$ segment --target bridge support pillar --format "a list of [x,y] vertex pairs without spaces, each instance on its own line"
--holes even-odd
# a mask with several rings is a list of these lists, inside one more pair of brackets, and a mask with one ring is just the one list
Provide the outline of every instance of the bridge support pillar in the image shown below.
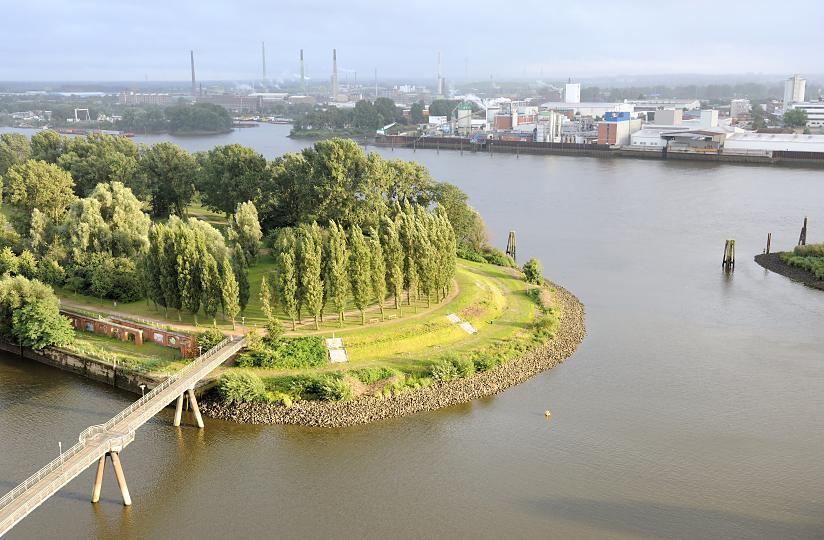
[[195,416],[196,421],[199,428],[204,428],[204,424],[195,395],[193,388],[188,390],[189,401],[191,405],[192,410]]
[[114,469],[118,485],[121,491],[122,499],[124,506],[130,506],[132,503],[130,495],[123,471],[118,452],[108,452],[99,459],[95,479],[91,501],[93,503],[99,502],[102,486],[106,457],[110,457]]
[[119,488],[120,488],[124,506],[130,506],[132,503],[128,488],[119,458],[118,452],[111,452],[110,454],[115,472]]
[[182,394],[177,398],[176,407],[173,426],[180,426],[181,423],[184,395]]
[[91,501],[93,503],[99,502],[101,492],[106,456],[104,455],[99,459],[94,483],[92,496]]

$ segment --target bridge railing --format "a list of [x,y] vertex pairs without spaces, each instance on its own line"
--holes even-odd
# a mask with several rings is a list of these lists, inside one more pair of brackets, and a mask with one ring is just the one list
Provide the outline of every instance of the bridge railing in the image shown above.
[[[96,434],[106,432],[176,382],[195,372],[210,358],[234,341],[232,337],[227,337],[209,350],[201,355],[181,370],[170,376],[160,384],[105,423],[89,427],[80,434],[79,441],[32,475],[0,499],[0,510],[6,506],[48,475],[58,469],[66,462],[85,448],[87,440]],[[114,441],[120,440],[120,444],[134,434],[127,433],[119,438],[109,439],[109,451]]]
[[227,337],[191,362],[185,367],[174,374],[169,376],[160,384],[105,423],[89,427],[79,434],[79,440],[82,442],[87,438],[95,434],[107,431],[150,401],[162,392],[171,386],[176,382],[188,376],[199,369],[205,361],[222,350],[225,346],[232,342],[232,338]]
[[[64,469],[64,464],[68,462],[85,448],[85,444],[77,443],[67,450],[0,499],[0,510],[22,495],[31,487],[56,471],[60,472],[59,476],[50,482],[43,492],[50,494],[80,473],[93,462],[99,458],[98,454],[91,455],[77,463],[70,464],[69,469]],[[5,530],[7,523],[13,524],[17,521],[17,517],[25,516],[29,511],[38,505],[43,499],[39,498],[36,500],[30,501],[11,516],[7,516],[0,525],[0,531]],[[106,452],[123,445],[133,438],[133,434],[125,434],[119,437],[107,439],[103,451]]]

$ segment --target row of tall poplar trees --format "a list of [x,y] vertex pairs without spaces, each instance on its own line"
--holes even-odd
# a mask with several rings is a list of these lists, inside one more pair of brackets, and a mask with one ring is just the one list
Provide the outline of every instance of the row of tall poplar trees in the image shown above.
[[247,306],[249,295],[249,288],[247,280],[247,257],[238,243],[230,254],[226,246],[212,238],[207,238],[203,228],[173,217],[167,224],[154,223],[149,231],[149,247],[143,267],[146,291],[150,300],[164,309],[167,317],[169,308],[177,310],[179,319],[182,310],[191,313],[197,326],[197,315],[201,310],[208,317],[214,319],[219,311],[230,319],[234,328],[236,316]]
[[[439,302],[447,296],[455,273],[456,241],[454,232],[444,209],[438,206],[433,210],[406,202],[403,206],[395,202],[391,214],[380,217],[378,228],[370,227],[364,232],[360,226],[352,226],[348,231],[333,220],[325,231],[316,223],[281,230],[276,240],[273,253],[276,262],[274,276],[265,277],[261,289],[267,296],[273,290],[273,298],[262,298],[262,303],[280,308],[295,328],[296,321],[301,320],[304,308],[313,317],[317,329],[328,304],[334,308],[342,325],[349,299],[361,313],[361,323],[365,324],[365,309],[376,302],[382,317],[388,296],[394,297],[394,304],[400,315],[404,298],[408,306],[424,298],[429,306],[433,298]],[[272,278],[272,288],[265,282]],[[272,318],[271,309],[267,317]]]

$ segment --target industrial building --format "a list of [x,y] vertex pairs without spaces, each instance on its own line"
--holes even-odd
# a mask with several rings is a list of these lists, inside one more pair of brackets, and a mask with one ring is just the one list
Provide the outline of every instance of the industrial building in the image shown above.
[[581,83],[575,83],[569,82],[565,85],[564,96],[564,102],[568,104],[576,104],[580,103],[581,89]]
[[809,102],[793,103],[790,107],[790,109],[800,109],[805,111],[807,115],[807,127],[819,128],[824,127],[824,101],[820,101],[816,102]]
[[724,153],[762,153],[777,151],[815,152],[824,153],[824,135],[793,134],[756,133],[748,132],[730,134],[724,144]]
[[564,113],[568,112],[574,115],[598,117],[602,117],[608,112],[626,112],[631,113],[635,111],[633,104],[623,103],[591,102],[568,103],[564,102],[546,102],[541,105],[541,110],[549,110]]
[[746,99],[733,99],[730,103],[730,114],[729,114],[731,118],[740,118],[749,116],[751,111],[751,105],[750,100]]
[[641,130],[642,120],[637,118],[633,119],[629,112],[607,112],[604,116],[604,120],[598,124],[598,144],[606,144],[614,146],[624,146],[630,144],[632,133]]
[[535,142],[542,142],[560,143],[562,140],[562,126],[566,119],[563,115],[554,111],[542,111],[538,113],[535,134]]
[[791,108],[792,104],[804,102],[805,98],[806,84],[806,80],[796,74],[785,81],[784,94],[783,109],[785,112]]
[[696,110],[701,108],[700,100],[694,99],[639,99],[637,100],[624,100],[625,103],[633,105],[635,111],[655,111],[665,109]]
[[118,101],[120,104],[137,106],[144,105],[169,106],[181,99],[191,100],[191,96],[180,94],[158,93],[143,93],[125,92],[118,95]]

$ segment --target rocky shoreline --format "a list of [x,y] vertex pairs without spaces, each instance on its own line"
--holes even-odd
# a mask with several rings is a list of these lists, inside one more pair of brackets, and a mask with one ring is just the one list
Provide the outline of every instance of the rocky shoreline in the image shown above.
[[800,282],[815,289],[824,290],[824,280],[817,279],[813,274],[801,268],[789,265],[782,261],[780,257],[780,253],[772,253],[768,254],[759,254],[754,257],[755,262],[766,269],[789,278],[794,281]]
[[585,336],[584,307],[576,297],[565,289],[551,282],[547,282],[554,290],[556,305],[560,310],[558,331],[550,342],[533,350],[521,357],[471,377],[433,385],[384,398],[364,396],[348,402],[298,401],[291,407],[265,403],[226,404],[218,400],[206,397],[201,404],[201,411],[211,417],[242,423],[257,424],[290,424],[321,427],[341,427],[368,423],[383,419],[403,416],[419,412],[434,410],[496,394],[510,387],[525,381],[537,374],[556,366],[572,355]]

